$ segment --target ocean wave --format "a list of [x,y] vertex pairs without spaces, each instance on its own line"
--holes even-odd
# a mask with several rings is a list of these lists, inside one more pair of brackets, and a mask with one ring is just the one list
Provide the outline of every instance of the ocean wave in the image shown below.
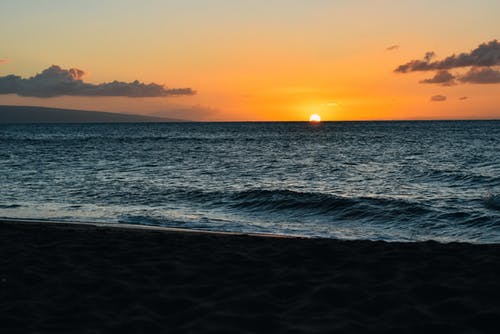
[[483,200],[484,203],[487,208],[495,210],[500,210],[500,194],[496,194],[496,195],[490,193],[488,194],[487,194]]
[[464,185],[475,185],[496,186],[500,185],[500,177],[495,176],[485,175],[465,171],[447,170],[442,170],[432,169],[420,175],[421,178],[430,182],[445,182],[458,187]]
[[13,209],[21,207],[21,205],[17,204],[0,204],[0,209]]
[[[295,218],[316,216],[329,219],[333,218],[337,220],[355,220],[386,221],[394,220],[401,221],[410,221],[428,214],[432,211],[422,204],[396,198],[374,197],[347,197],[324,193],[304,192],[281,189],[254,189],[242,191],[208,191],[187,188],[183,189],[171,189],[160,191],[155,191],[146,196],[139,196],[135,199],[135,203],[141,203],[140,197],[147,199],[148,205],[159,205],[166,203],[185,203],[188,207],[201,208],[208,210],[224,208],[234,214],[272,215],[276,218]],[[124,199],[124,194],[119,194],[116,199]]]
[[235,208],[254,211],[266,211],[270,212],[291,211],[298,213],[336,216],[337,219],[353,219],[366,218],[377,219],[381,218],[386,219],[404,216],[409,217],[426,214],[429,210],[421,205],[404,200],[391,198],[371,197],[345,197],[329,194],[322,193],[300,192],[288,190],[269,190],[257,189],[248,191],[238,192],[231,196],[231,206]]

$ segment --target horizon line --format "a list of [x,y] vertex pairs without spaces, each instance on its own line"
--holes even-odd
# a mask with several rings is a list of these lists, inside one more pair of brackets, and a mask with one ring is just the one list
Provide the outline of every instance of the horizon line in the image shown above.
[[[50,109],[68,110],[72,111],[112,113],[112,114],[134,116],[148,117],[160,119],[164,119],[167,121],[161,122],[163,121],[140,122],[143,123],[276,123],[280,122],[295,123],[307,123],[311,122],[307,120],[213,120],[209,121],[203,120],[194,120],[173,118],[169,121],[170,117],[164,116],[158,116],[146,114],[128,113],[117,111],[94,110],[73,108],[54,107],[35,105],[2,104],[1,104],[0,108],[4,106],[13,107],[28,107]],[[443,121],[499,121],[500,118],[445,118],[431,119],[425,118],[421,119],[415,118],[410,118],[408,119],[355,119],[351,120],[347,119],[337,120],[321,120],[321,123],[344,122],[420,122]],[[2,123],[5,124],[38,124],[41,122],[35,122],[31,123],[27,122],[25,123]],[[56,123],[58,124],[78,124],[83,122],[74,122],[63,123]],[[109,123],[136,123],[134,122],[106,122]],[[95,123],[93,124],[105,123],[103,122],[87,122],[86,124]],[[47,122],[46,124],[57,124]]]

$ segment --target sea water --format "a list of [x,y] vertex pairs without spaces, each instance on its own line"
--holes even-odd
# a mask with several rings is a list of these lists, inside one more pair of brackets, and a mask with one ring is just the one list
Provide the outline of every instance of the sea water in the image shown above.
[[254,232],[334,238],[400,241],[436,240],[441,241],[500,242],[500,121],[423,121],[419,122],[327,122],[318,124],[300,123],[196,123],[0,125],[0,217],[71,221],[138,224],[222,231]]

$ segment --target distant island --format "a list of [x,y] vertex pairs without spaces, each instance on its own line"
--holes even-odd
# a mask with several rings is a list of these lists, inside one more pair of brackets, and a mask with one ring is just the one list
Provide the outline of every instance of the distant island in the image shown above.
[[187,120],[166,118],[128,114],[94,111],[77,110],[41,107],[35,106],[22,106],[0,105],[0,124],[15,123],[120,123],[143,122],[190,122]]

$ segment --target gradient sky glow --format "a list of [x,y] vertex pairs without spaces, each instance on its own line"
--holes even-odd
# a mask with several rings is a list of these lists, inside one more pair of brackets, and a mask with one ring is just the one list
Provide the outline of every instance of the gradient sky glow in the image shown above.
[[[500,118],[500,84],[462,84],[447,86],[418,83],[424,79],[432,77],[432,73],[394,73],[395,68],[413,59],[421,59],[427,51],[434,51],[438,60],[456,53],[469,52],[481,44],[500,38],[500,0],[413,1],[389,0],[254,0],[250,1],[218,0],[149,1],[115,0],[58,1],[48,0],[2,0],[0,6],[0,77],[13,74],[28,78],[55,64],[64,69],[77,68],[86,71],[84,81],[95,84],[117,80],[164,84],[168,87],[189,87],[197,91],[197,95],[134,98],[69,96],[42,98],[0,94],[0,104],[34,105],[159,115],[197,120],[308,120],[310,114],[317,113],[325,120],[396,119],[445,119]],[[432,101],[431,96],[447,96],[445,101]],[[399,46],[391,50],[386,49],[393,45]]]

